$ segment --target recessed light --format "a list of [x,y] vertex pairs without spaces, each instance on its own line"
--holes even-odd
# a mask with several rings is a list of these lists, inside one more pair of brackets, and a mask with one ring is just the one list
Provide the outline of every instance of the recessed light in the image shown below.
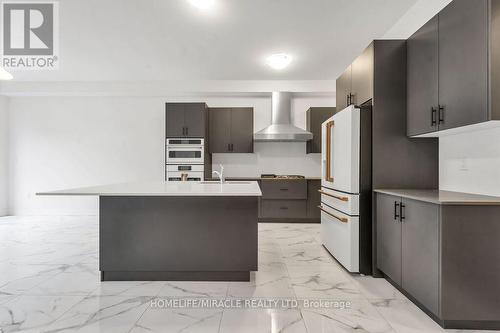
[[11,80],[13,79],[13,75],[11,74],[1,67],[0,68],[0,80]]
[[208,9],[214,5],[215,1],[216,0],[188,0],[190,4],[197,8],[204,10]]
[[267,60],[267,64],[272,68],[276,70],[280,70],[285,68],[291,63],[292,59],[293,58],[289,55],[284,53],[277,53],[279,54],[274,54],[268,57]]

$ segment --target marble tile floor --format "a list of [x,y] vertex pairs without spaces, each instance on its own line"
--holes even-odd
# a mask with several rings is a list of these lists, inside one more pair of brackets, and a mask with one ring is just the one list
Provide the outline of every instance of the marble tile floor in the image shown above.
[[[77,217],[0,217],[0,332],[119,332],[252,332],[319,332],[459,332],[451,330],[443,330],[385,280],[350,275],[337,264],[321,245],[319,224],[259,224],[259,271],[252,274],[251,282],[100,282],[98,268],[98,222],[95,216]],[[171,299],[238,300],[244,299],[311,300],[339,301],[350,306],[333,308],[319,307],[308,307],[301,303],[297,306],[277,306],[250,308],[180,308],[153,306],[152,302]]]

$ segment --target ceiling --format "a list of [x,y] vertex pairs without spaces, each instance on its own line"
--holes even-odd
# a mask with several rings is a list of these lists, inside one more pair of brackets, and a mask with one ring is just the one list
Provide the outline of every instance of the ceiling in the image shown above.
[[[202,11],[193,7],[185,0],[65,0],[59,2],[60,32],[60,68],[55,71],[25,71],[13,72],[15,80],[38,81],[82,81],[185,80],[190,79],[207,80],[333,80],[372,39],[381,38],[418,0],[216,0],[215,7],[208,11]],[[290,67],[283,71],[274,71],[265,65],[265,56],[277,52],[288,52],[295,58]]]

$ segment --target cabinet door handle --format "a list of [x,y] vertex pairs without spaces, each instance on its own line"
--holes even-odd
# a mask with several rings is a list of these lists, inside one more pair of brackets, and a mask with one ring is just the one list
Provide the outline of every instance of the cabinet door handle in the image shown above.
[[321,190],[318,190],[318,192],[324,195],[332,197],[341,201],[349,202],[349,198],[347,197],[339,196],[331,194]]
[[186,136],[188,136],[188,127],[186,127]]
[[405,211],[404,210],[406,206],[402,203],[400,205],[400,220],[402,223],[405,218],[405,213],[404,215]]
[[349,100],[349,94],[347,94],[346,97],[346,105],[349,106],[350,105]]
[[288,210],[288,207],[283,206],[279,208],[281,209],[279,210]]
[[230,144],[227,144],[227,150],[230,151]]
[[287,191],[290,189],[286,188],[280,188],[280,191]]
[[398,220],[400,217],[400,215],[398,215],[398,212],[400,212],[400,203],[396,201],[394,203],[394,220]]
[[338,220],[343,223],[348,223],[348,219],[346,218],[337,216],[324,209],[323,206],[319,205],[318,208],[325,213]]
[[439,124],[444,123],[445,119],[444,120],[445,114],[444,115],[445,107],[441,105],[439,107]]
[[234,151],[234,146],[231,142],[230,147],[231,147],[231,151]]
[[437,113],[437,109],[435,107],[431,107],[431,127],[436,126],[437,124],[436,115]]

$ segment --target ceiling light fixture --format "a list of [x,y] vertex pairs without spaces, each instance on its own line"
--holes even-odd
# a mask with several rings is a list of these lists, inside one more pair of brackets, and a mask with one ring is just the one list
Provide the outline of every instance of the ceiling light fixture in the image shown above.
[[216,0],[188,0],[190,4],[199,9],[205,10],[208,9],[214,5],[215,1]]
[[11,80],[13,79],[13,75],[6,71],[4,68],[0,67],[0,80]]
[[281,70],[287,67],[292,61],[292,57],[287,54],[283,53],[277,53],[279,54],[274,54],[268,57],[267,60],[267,64],[272,68],[276,70]]

